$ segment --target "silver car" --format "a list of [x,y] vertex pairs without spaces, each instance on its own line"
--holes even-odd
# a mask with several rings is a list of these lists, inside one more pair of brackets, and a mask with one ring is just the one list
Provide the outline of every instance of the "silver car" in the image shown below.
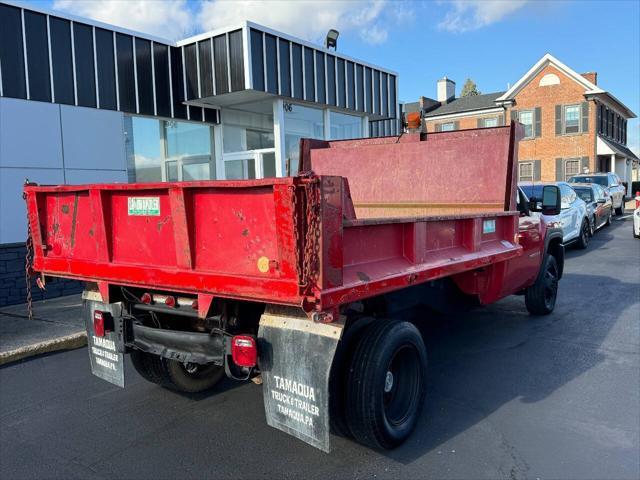
[[566,246],[571,243],[582,249],[587,248],[590,240],[591,234],[590,222],[587,213],[587,208],[586,204],[571,187],[567,182],[522,182],[518,184],[530,201],[537,203],[541,201],[542,192],[544,185],[556,185],[560,188],[561,196],[561,211],[559,215],[553,216],[545,216],[548,220],[559,222],[563,232],[563,242]]
[[626,190],[617,174],[610,172],[608,173],[579,174],[573,177],[568,182],[572,184],[577,183],[594,183],[603,187],[611,197],[616,216],[624,214],[625,200],[625,196]]

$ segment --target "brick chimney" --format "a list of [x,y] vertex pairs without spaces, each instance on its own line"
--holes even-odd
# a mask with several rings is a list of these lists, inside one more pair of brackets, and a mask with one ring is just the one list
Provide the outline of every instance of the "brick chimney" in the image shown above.
[[589,81],[593,83],[595,85],[597,85],[597,72],[588,72],[580,74]]
[[455,98],[455,82],[445,76],[441,79],[437,81],[437,100],[443,104],[447,103]]

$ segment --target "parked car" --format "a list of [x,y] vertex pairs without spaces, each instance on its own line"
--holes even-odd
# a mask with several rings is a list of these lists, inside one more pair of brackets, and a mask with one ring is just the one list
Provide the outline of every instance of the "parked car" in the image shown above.
[[552,216],[545,216],[546,221],[555,221],[560,223],[563,233],[563,242],[565,245],[574,244],[579,248],[584,249],[588,246],[590,239],[590,224],[587,212],[586,204],[571,187],[567,182],[523,182],[518,184],[529,200],[537,207],[542,201],[542,193],[545,185],[556,185],[560,188],[561,196],[561,211],[558,215]]
[[613,210],[611,198],[599,184],[573,184],[572,187],[580,198],[586,203],[587,209],[587,214],[590,224],[591,236],[600,228],[611,224]]
[[626,189],[622,182],[617,174],[610,172],[608,173],[580,174],[572,177],[569,181],[572,185],[578,183],[594,183],[599,185],[606,189],[608,193],[612,198],[613,207],[615,210],[616,215],[622,215],[624,211]]
[[634,238],[640,238],[640,208],[636,208],[634,211],[633,220],[633,232]]

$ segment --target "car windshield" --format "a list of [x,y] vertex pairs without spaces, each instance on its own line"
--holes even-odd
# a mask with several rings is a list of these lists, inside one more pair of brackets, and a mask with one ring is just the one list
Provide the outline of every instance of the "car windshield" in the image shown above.
[[606,187],[608,186],[608,180],[607,176],[578,176],[570,178],[569,183],[594,183]]
[[542,199],[543,185],[521,185],[520,187],[528,198],[531,200],[535,199],[540,200]]
[[591,188],[574,188],[579,198],[586,202],[592,202],[593,198]]

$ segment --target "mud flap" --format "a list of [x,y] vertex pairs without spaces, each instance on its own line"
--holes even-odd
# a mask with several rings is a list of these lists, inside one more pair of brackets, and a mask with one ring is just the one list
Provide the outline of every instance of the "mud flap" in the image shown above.
[[[121,317],[122,309],[122,303],[106,304],[93,299],[84,292],[83,297],[84,301],[83,312],[87,334],[87,342],[92,374],[120,387],[124,387],[124,354],[125,350],[123,324]],[[102,338],[95,335],[93,319],[95,309],[109,313],[110,332],[106,332]]]
[[261,316],[259,332],[260,367],[262,372],[264,405],[268,425],[283,431],[300,439],[307,443],[328,453],[330,449],[329,428],[329,374],[336,349],[344,326],[338,323],[326,324],[314,323],[296,310],[282,310],[277,312],[268,310]]

